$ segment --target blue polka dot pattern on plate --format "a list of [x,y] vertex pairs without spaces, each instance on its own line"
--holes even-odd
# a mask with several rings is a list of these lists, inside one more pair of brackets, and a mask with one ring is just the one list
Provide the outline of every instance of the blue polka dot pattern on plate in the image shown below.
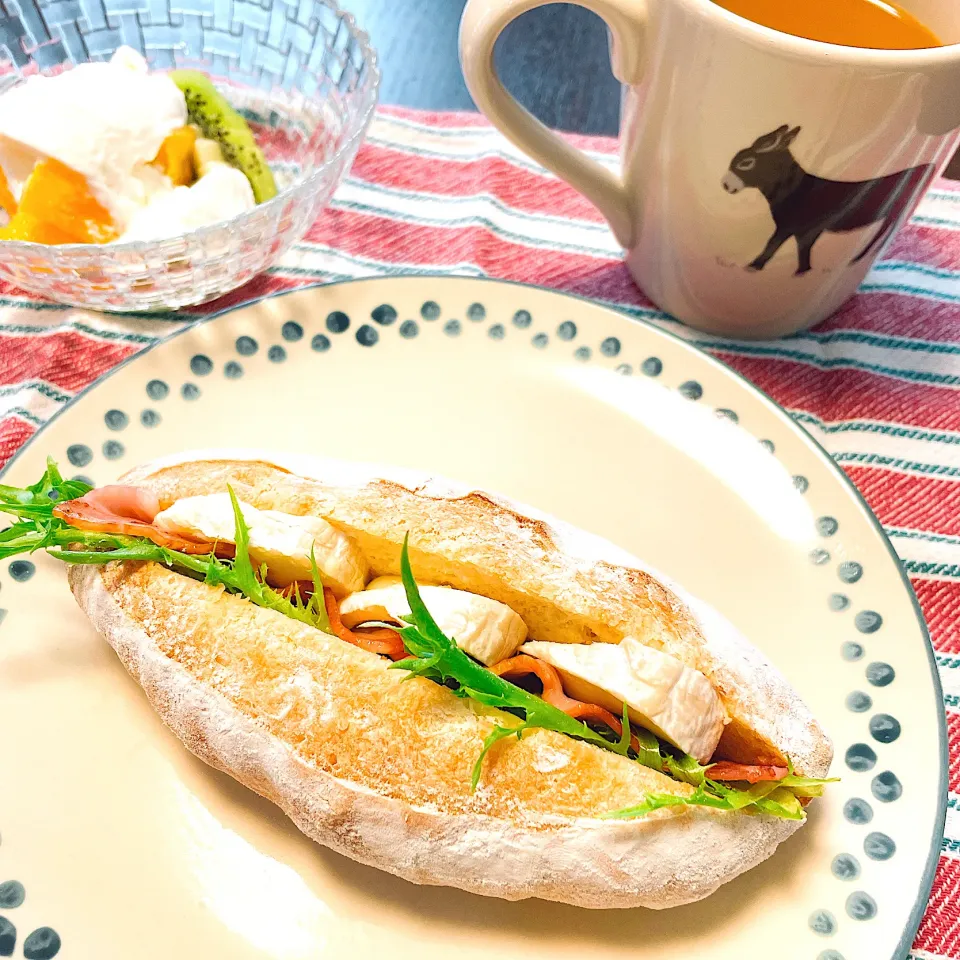
[[883,771],[875,776],[871,783],[871,792],[875,799],[883,803],[890,803],[899,799],[902,795],[902,784],[892,771]]
[[855,772],[866,772],[874,768],[877,760],[877,756],[875,752],[868,744],[862,743],[856,743],[848,747],[845,754],[845,761],[848,767]]
[[186,400],[191,401],[200,397],[201,393],[200,389],[197,385],[190,382],[185,382],[181,388],[181,396]]
[[850,600],[846,595],[839,593],[832,593],[828,599],[828,603],[831,610],[838,612],[842,611],[848,608],[850,604]]
[[769,453],[771,454],[775,453],[776,448],[774,442],[768,439],[761,439],[760,442],[761,446]]
[[421,307],[420,311],[422,319],[429,321],[435,321],[440,317],[441,311],[439,304],[434,301],[425,301]]
[[161,421],[161,415],[156,411],[152,409],[145,409],[141,411],[139,418],[141,425],[147,428],[152,428],[157,426]]
[[366,347],[370,347],[376,344],[379,338],[379,333],[375,328],[368,324],[363,324],[356,330],[356,339],[359,344]]
[[633,369],[631,365],[627,363],[621,363],[615,368],[615,372],[622,375],[628,376],[633,373]]
[[241,335],[235,342],[235,348],[238,354],[247,357],[254,355],[258,349],[258,344],[255,339],[247,335]]
[[739,422],[739,418],[735,411],[728,408],[717,408],[715,411],[715,415],[720,419],[726,420],[736,424]]
[[491,326],[488,330],[488,335],[491,339],[498,340],[503,340],[506,332],[505,328],[502,324],[498,323]]
[[39,927],[26,937],[23,946],[23,953],[25,960],[52,960],[60,950],[61,944],[61,937],[51,927]]
[[863,568],[858,562],[852,561],[843,561],[838,568],[838,576],[844,583],[851,584],[856,583],[861,577],[863,573]]
[[474,322],[479,322],[485,319],[486,315],[486,311],[484,306],[478,302],[474,302],[468,307],[466,312],[468,319]]
[[458,336],[461,332],[461,324],[459,320],[455,319],[449,319],[443,326],[444,333],[453,337]]
[[129,417],[124,411],[117,409],[112,409],[107,411],[104,417],[104,421],[109,430],[116,431],[120,431],[127,427],[129,423]]
[[291,320],[284,323],[281,328],[281,335],[284,340],[288,342],[296,342],[302,339],[304,334],[303,327],[297,322]]
[[205,376],[210,374],[213,369],[213,362],[208,356],[201,354],[196,354],[191,359],[189,363],[191,372],[196,376]]
[[845,881],[850,881],[859,877],[861,870],[858,860],[850,854],[843,853],[835,856],[832,861],[831,866],[831,871],[836,878]]
[[869,634],[876,632],[882,625],[882,618],[880,614],[874,611],[868,610],[857,612],[854,622],[856,629],[862,633]]
[[90,447],[85,444],[73,444],[68,447],[66,452],[67,458],[71,465],[80,468],[89,465],[93,458],[93,453]]
[[330,349],[331,343],[330,339],[324,334],[320,333],[314,335],[311,341],[311,348],[317,352],[325,352]]
[[589,360],[591,356],[591,351],[589,347],[585,346],[580,346],[574,352],[574,358],[581,362],[585,362]]
[[805,476],[799,475],[795,475],[792,479],[794,487],[798,492],[802,494],[806,493],[809,488],[809,481]]
[[120,458],[125,452],[125,448],[123,444],[115,440],[108,440],[103,445],[102,450],[103,454],[107,459],[112,460]]
[[873,701],[869,695],[860,691],[852,691],[846,698],[845,703],[848,709],[856,713],[862,713],[868,711],[872,706]]
[[285,361],[287,357],[286,349],[282,345],[276,344],[269,347],[267,354],[269,362],[278,363]]
[[532,337],[531,342],[533,346],[539,349],[542,349],[546,347],[549,341],[548,335],[543,332],[539,332]]
[[659,376],[663,369],[662,361],[656,357],[652,356],[645,359],[641,365],[641,370],[644,375],[651,377],[655,377]]
[[35,573],[35,564],[31,560],[19,559],[11,562],[8,569],[9,574],[12,579],[17,582],[24,582],[30,579]]
[[694,401],[699,400],[703,394],[703,390],[700,383],[692,379],[681,384],[678,388],[679,393],[687,399]]
[[877,905],[875,900],[868,894],[862,891],[856,891],[848,896],[845,906],[847,914],[853,919],[861,921],[871,920],[877,915]]
[[574,339],[577,333],[577,328],[575,322],[567,320],[561,323],[557,329],[557,335],[560,340],[565,341],[569,341]]
[[841,654],[844,659],[851,662],[861,659],[865,652],[862,645],[852,641],[848,641],[843,644],[841,648]]
[[895,677],[895,671],[893,667],[886,663],[882,662],[871,662],[866,669],[866,678],[871,685],[878,687],[885,687],[892,683]]
[[397,320],[398,316],[396,309],[392,306],[388,304],[383,304],[371,310],[371,318],[377,323],[384,326],[391,325]]
[[169,386],[163,380],[157,379],[151,379],[146,386],[146,392],[149,398],[155,401],[159,401],[165,399],[169,393]]
[[835,933],[837,925],[836,920],[832,913],[826,910],[818,910],[809,917],[809,927],[816,933],[823,936],[829,936]]
[[816,524],[818,532],[821,536],[830,537],[836,533],[839,527],[838,521],[834,518],[830,516],[823,516],[817,519]]
[[896,847],[894,840],[887,835],[881,832],[871,832],[864,840],[863,846],[865,855],[874,861],[885,861],[890,859],[895,855]]
[[843,811],[845,818],[851,823],[858,825],[864,825],[870,822],[873,818],[873,810],[870,804],[866,801],[860,798],[851,798],[844,803]]
[[838,951],[831,949],[822,951],[818,956],[816,960],[844,960],[844,958]]
[[350,325],[350,320],[347,314],[341,311],[333,311],[326,317],[326,326],[329,332],[338,334],[347,330]]
[[521,329],[529,328],[532,322],[532,316],[529,311],[522,309],[515,312],[512,319],[513,325]]
[[616,357],[621,352],[621,343],[619,339],[611,336],[606,338],[601,342],[600,347],[601,354],[606,357]]
[[244,371],[243,367],[239,362],[231,360],[224,365],[224,374],[227,379],[238,379],[243,376]]
[[870,719],[869,724],[870,733],[876,741],[886,744],[892,743],[898,739],[901,733],[901,725],[892,715],[880,713],[875,715]]
[[17,935],[16,928],[7,918],[0,916],[0,957],[12,957],[15,947]]
[[5,909],[13,909],[22,905],[25,898],[25,888],[21,882],[14,880],[10,880],[0,883],[0,908]]
[[411,339],[416,337],[420,331],[416,321],[409,319],[402,322],[399,328],[400,336],[406,339]]
[[828,563],[830,560],[830,553],[826,550],[822,548],[816,548],[810,552],[809,557],[814,564],[819,566]]

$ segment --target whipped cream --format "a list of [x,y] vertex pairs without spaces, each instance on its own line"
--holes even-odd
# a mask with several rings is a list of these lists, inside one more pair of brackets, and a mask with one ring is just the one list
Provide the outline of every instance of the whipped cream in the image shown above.
[[180,186],[166,189],[155,192],[144,206],[137,210],[130,219],[119,241],[163,239],[236,215],[253,207],[255,202],[249,181],[242,172],[224,163],[209,163],[206,173],[191,187]]
[[112,215],[120,240],[166,238],[233,216],[254,206],[252,191],[245,174],[224,164],[216,164],[191,187],[173,187],[168,177],[150,165],[168,135],[189,121],[183,93],[165,73],[151,73],[142,55],[128,47],[120,47],[109,61],[84,63],[55,76],[32,76],[0,96],[0,163],[13,196],[19,201],[26,180],[39,160],[51,157],[85,176],[93,194]]

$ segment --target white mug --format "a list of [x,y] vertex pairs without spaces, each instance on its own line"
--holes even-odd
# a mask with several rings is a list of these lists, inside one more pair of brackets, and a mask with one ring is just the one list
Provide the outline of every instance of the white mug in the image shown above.
[[504,90],[493,67],[493,46],[505,26],[517,16],[552,0],[468,0],[461,23],[460,50],[467,85],[477,105],[509,139],[593,201],[626,251],[627,264],[640,287],[661,308],[702,331],[746,338],[771,338],[804,329],[827,317],[855,292],[878,254],[913,210],[928,184],[949,160],[960,136],[960,0],[900,0],[948,46],[918,50],[876,50],[833,45],[781,33],[735,15],[709,0],[576,0],[605,20],[610,30],[612,66],[624,89],[621,110],[621,176],[617,176],[572,147],[530,115]]

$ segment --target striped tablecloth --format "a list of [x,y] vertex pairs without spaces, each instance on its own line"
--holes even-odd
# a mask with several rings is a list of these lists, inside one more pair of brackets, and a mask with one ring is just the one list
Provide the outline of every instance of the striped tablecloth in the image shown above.
[[[944,688],[950,744],[950,794],[946,835],[931,900],[911,957],[960,959],[960,661],[960,184],[938,180],[913,219],[868,276],[858,297],[816,330],[778,342],[746,343],[699,335],[664,316],[643,297],[622,265],[619,249],[597,212],[579,195],[511,147],[475,114],[423,114],[386,107],[379,112],[350,176],[307,237],[275,268],[224,299],[161,321],[94,314],[35,301],[5,283],[0,286],[0,464],[4,461],[69,399],[116,364],[201,316],[288,289],[346,278],[428,272],[492,277],[533,283],[594,298],[665,327],[717,355],[779,401],[840,463],[877,513],[909,573],[932,634]],[[616,167],[616,143],[605,138],[570,138],[605,164]]]

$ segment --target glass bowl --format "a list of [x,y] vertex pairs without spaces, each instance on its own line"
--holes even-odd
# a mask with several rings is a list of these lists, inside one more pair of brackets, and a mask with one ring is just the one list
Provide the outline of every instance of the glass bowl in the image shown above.
[[140,50],[152,69],[192,68],[205,72],[249,122],[277,180],[278,196],[232,219],[165,240],[51,246],[18,241],[0,241],[0,277],[32,293],[67,304],[105,311],[152,311],[202,303],[237,287],[268,267],[306,233],[350,167],[376,106],[379,74],[375,52],[350,14],[341,11],[334,0],[134,0],[79,0],[79,4],[19,0],[0,9],[0,53],[6,54],[6,69],[0,68],[0,93],[33,73],[57,73],[83,61],[108,59],[121,44]]

